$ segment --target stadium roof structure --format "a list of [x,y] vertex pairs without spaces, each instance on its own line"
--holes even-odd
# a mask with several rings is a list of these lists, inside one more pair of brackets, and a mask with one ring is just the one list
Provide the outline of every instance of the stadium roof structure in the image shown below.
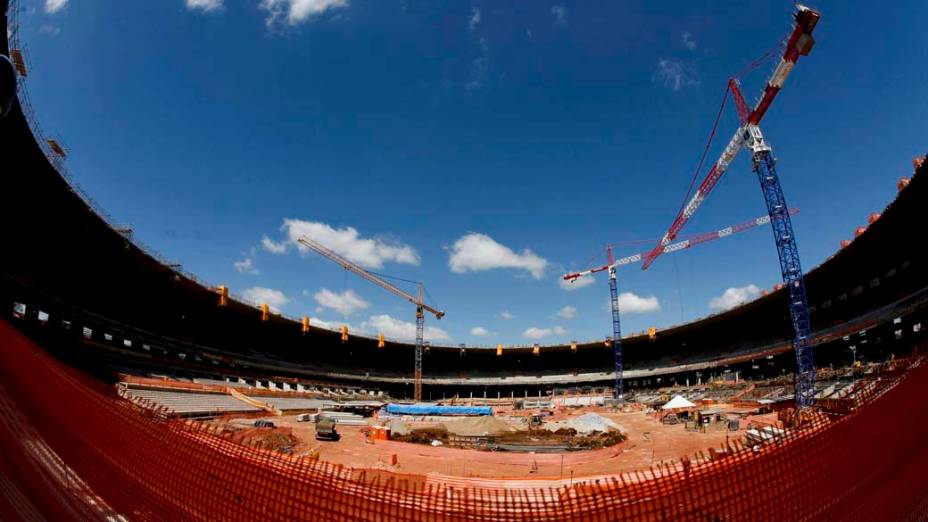
[[[0,289],[6,302],[32,303],[55,316],[68,316],[92,330],[92,340],[112,345],[99,355],[115,354],[116,362],[144,362],[148,367],[200,369],[286,378],[323,379],[347,384],[391,386],[398,393],[411,382],[415,345],[387,339],[381,347],[377,338],[352,334],[343,342],[341,333],[275,314],[263,314],[259,306],[230,296],[222,307],[221,285],[209,284],[148,249],[94,203],[71,178],[65,159],[51,149],[34,117],[25,90],[21,89],[19,102],[0,123],[0,137],[14,167],[4,179],[0,203],[11,219],[6,222],[5,243],[15,248],[0,260]],[[805,274],[815,342],[826,343],[928,309],[928,260],[920,242],[912,241],[911,226],[922,221],[928,193],[924,164],[875,221],[818,267]],[[764,296],[724,312],[660,330],[652,339],[647,333],[627,336],[623,342],[626,379],[644,379],[730,367],[784,354],[790,350],[791,326],[785,305],[787,294],[776,288]],[[609,343],[601,339],[572,344],[508,347],[500,351],[432,343],[423,353],[423,385],[466,386],[483,393],[487,387],[501,387],[512,394],[518,386],[571,387],[610,381],[614,373]],[[164,349],[164,356],[112,344],[129,338]],[[198,367],[195,356],[206,362]]]

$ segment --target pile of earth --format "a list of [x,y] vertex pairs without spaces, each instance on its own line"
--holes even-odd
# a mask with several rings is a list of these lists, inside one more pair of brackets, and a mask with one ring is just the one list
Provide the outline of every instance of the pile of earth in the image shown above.
[[498,435],[510,432],[516,431],[516,429],[506,422],[495,417],[489,416],[482,416],[480,417],[468,417],[449,422],[444,423],[445,429],[451,434],[461,436],[487,436]]
[[444,444],[449,443],[449,436],[468,437],[492,437],[513,432],[517,430],[503,420],[490,416],[483,416],[479,417],[467,417],[435,425],[420,427],[412,429],[401,421],[395,420],[390,422],[391,438],[398,441],[426,444],[430,444],[434,441],[440,441]]
[[573,430],[577,433],[582,435],[591,434],[596,432],[625,431],[622,426],[611,420],[595,413],[587,413],[581,416],[562,421],[549,422],[545,424],[545,429],[555,432],[562,430]]
[[489,450],[529,452],[534,451],[567,451],[597,449],[614,445],[626,440],[619,425],[601,416],[588,414],[566,421],[548,424],[545,429],[519,430],[499,418],[491,417],[469,417],[434,425],[410,429],[405,423],[391,422],[391,439],[399,441],[434,445],[437,441],[444,445]]
[[557,448],[563,451],[592,450],[612,446],[622,442],[627,438],[619,430],[613,429],[602,431],[592,431],[585,433],[579,433],[574,428],[561,428],[555,431],[541,429],[508,433],[494,437],[493,442],[497,449],[508,451],[541,451],[545,448]]
[[293,435],[291,429],[281,428],[248,428],[234,432],[233,439],[254,447],[287,453],[291,452],[293,448],[299,444],[299,439]]
[[392,436],[403,436],[408,435],[411,431],[409,427],[405,422],[400,419],[394,419],[389,422],[388,427]]

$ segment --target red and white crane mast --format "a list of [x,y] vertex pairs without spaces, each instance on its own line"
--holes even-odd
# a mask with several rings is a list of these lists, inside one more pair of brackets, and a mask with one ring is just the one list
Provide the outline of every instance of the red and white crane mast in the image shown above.
[[776,170],[771,147],[765,141],[759,125],[799,58],[809,54],[814,44],[812,33],[820,17],[820,12],[797,4],[794,26],[785,44],[781,59],[768,81],[761,98],[750,111],[741,94],[737,77],[730,79],[726,93],[732,93],[739,116],[740,126],[689,202],[683,206],[659,243],[645,257],[642,268],[647,269],[679,233],[709,194],[742,147],[748,148],[752,156],[752,169],[758,177],[768,211],[778,253],[783,281],[789,295],[788,303],[794,335],[793,344],[797,362],[795,397],[797,407],[801,410],[814,402],[814,367],[809,310],[798,249],[785,199]]

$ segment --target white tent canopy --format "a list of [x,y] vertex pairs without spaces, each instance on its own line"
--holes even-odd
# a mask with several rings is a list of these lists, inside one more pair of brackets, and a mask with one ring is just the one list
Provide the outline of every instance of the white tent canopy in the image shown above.
[[672,397],[672,399],[661,407],[664,410],[670,410],[677,409],[692,408],[696,406],[695,404],[683,397],[679,395]]

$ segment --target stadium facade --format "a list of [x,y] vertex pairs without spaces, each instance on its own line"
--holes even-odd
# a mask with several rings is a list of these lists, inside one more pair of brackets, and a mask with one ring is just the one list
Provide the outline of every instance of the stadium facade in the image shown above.
[[[6,239],[9,251],[0,261],[0,306],[9,313],[24,304],[25,323],[41,321],[43,328],[76,341],[87,359],[142,371],[181,373],[250,379],[311,380],[383,390],[395,396],[412,396],[413,344],[388,340],[379,348],[377,338],[349,334],[346,342],[340,333],[274,314],[266,318],[258,306],[231,298],[221,307],[219,290],[155,256],[97,211],[91,201],[63,176],[63,158],[40,137],[17,104],[0,125],[7,169],[0,204],[7,210]],[[853,240],[806,276],[818,365],[845,364],[852,356],[848,348],[855,345],[859,356],[877,359],[904,352],[925,335],[928,280],[925,249],[910,237],[913,224],[918,223],[928,192],[923,165],[874,222]],[[657,332],[657,336],[637,335],[624,339],[625,378],[631,388],[708,380],[724,376],[744,378],[776,375],[792,369],[791,331],[782,288],[731,310]],[[493,349],[431,344],[424,353],[424,395],[433,398],[455,395],[536,395],[556,388],[609,386],[613,379],[611,350],[607,339],[582,343]]]

